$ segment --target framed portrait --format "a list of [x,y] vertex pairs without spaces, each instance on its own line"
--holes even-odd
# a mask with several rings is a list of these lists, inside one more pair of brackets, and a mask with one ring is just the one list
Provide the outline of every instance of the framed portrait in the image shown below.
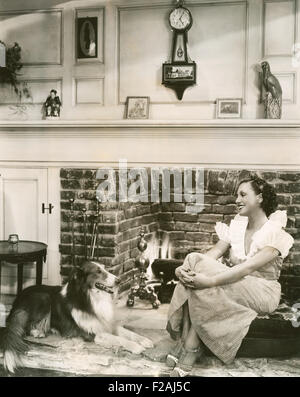
[[228,118],[241,118],[242,114],[242,98],[218,98],[216,104],[216,117],[225,119]]
[[76,51],[77,59],[81,59],[98,58],[98,17],[78,17],[76,20],[77,25],[76,32]]
[[143,97],[139,96],[137,97],[127,97],[126,104],[126,108],[125,117],[128,119],[148,119],[149,117],[149,111],[150,97]]

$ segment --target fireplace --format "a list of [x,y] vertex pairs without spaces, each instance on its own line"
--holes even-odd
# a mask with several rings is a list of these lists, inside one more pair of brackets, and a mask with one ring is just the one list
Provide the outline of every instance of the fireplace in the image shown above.
[[[117,194],[117,202],[101,202],[100,206],[99,229],[99,245],[94,255],[109,269],[121,278],[120,292],[127,291],[133,282],[135,273],[135,259],[139,252],[137,246],[141,227],[145,227],[148,244],[147,254],[151,263],[158,258],[182,259],[189,253],[195,251],[204,252],[217,242],[217,236],[214,227],[216,222],[220,221],[228,224],[236,213],[235,198],[236,182],[246,176],[250,170],[206,168],[204,172],[204,209],[198,213],[187,212],[188,201],[174,202],[174,178],[170,178],[171,198],[170,202],[153,203],[150,198],[145,202],[120,202]],[[87,243],[91,245],[92,226],[97,204],[96,199],[97,187],[101,181],[97,177],[97,169],[79,168],[62,168],[60,172],[61,194],[61,272],[63,279],[67,277],[72,269],[72,235],[70,213],[70,198],[74,200],[75,264],[80,264],[84,259],[84,248],[83,211],[85,207],[87,216]],[[285,260],[283,272],[290,274],[299,274],[300,244],[299,224],[300,184],[300,173],[293,171],[282,171],[256,170],[256,173],[275,187],[278,194],[279,208],[287,210],[288,219],[287,230],[295,239],[295,244],[289,255]],[[150,167],[146,171],[150,176]],[[116,173],[118,181],[118,169]]]

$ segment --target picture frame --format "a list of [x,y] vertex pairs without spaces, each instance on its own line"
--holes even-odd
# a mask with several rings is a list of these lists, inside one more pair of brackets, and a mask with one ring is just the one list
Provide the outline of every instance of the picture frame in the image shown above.
[[196,64],[194,63],[176,63],[171,64],[165,63],[163,65],[163,84],[171,82],[188,82],[195,83],[196,79]]
[[163,64],[162,71],[162,84],[167,87],[173,89],[176,93],[178,99],[182,100],[185,89],[196,84],[196,79],[197,67],[195,62],[173,62],[171,63],[167,62]]
[[129,96],[128,96],[126,100],[126,107],[125,118],[128,119],[149,119],[149,115],[150,97],[146,96],[145,97],[141,96],[135,96],[137,97]]
[[76,17],[76,58],[80,60],[81,59],[89,59],[98,58],[98,19],[97,15],[92,17]]
[[216,118],[222,119],[226,119],[241,118],[242,116],[242,98],[218,98],[216,101]]

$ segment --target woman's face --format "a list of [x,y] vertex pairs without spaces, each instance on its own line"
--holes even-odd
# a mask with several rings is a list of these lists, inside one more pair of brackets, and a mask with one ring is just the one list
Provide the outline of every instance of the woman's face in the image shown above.
[[251,185],[251,182],[245,182],[240,185],[238,189],[236,202],[237,206],[238,214],[242,216],[248,216],[259,208],[260,208],[262,200],[262,196],[261,194],[257,195],[253,189]]

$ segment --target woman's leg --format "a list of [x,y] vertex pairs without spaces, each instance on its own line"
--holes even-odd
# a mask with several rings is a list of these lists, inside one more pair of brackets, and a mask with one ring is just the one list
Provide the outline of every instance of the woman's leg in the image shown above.
[[189,313],[188,306],[188,302],[185,302],[183,306],[183,322],[181,338],[182,341],[185,341],[188,336],[190,329],[191,325]]
[[192,324],[191,323],[189,311],[189,306],[187,301],[186,304],[186,309],[189,322],[189,325],[188,332],[184,339],[184,346],[186,350],[191,351],[198,349],[199,352],[203,350],[200,348],[204,345],[203,344],[194,328]]
[[[170,375],[171,377],[186,376],[190,373],[196,360],[204,353],[202,346],[203,344],[199,338],[195,330],[191,324],[190,324],[188,332],[184,340],[183,348],[181,354],[177,363]],[[189,321],[190,323],[190,318]]]
[[[190,331],[191,323],[189,314],[188,301],[186,301],[182,306],[182,311],[180,320],[181,324],[181,332],[180,339],[175,345],[172,349],[167,356],[166,360],[166,364],[170,367],[174,367],[174,365],[178,362],[178,358],[179,358],[182,352],[185,342],[188,337]],[[199,257],[202,258],[199,253],[191,253],[186,256],[184,261],[183,266],[186,270],[188,269],[192,270],[192,269],[196,264],[199,260]],[[177,290],[176,288],[174,294],[176,294]],[[171,305],[172,307],[172,300]]]
[[188,308],[188,304],[186,301],[183,306],[182,327],[181,337],[172,349],[167,356],[166,361],[167,366],[172,367],[176,365],[181,354],[183,349],[184,343],[189,333],[190,327],[190,320]]
[[184,346],[186,350],[193,350],[198,349],[200,345],[200,341],[198,336],[196,332],[192,326],[191,326],[188,334],[185,340]]

